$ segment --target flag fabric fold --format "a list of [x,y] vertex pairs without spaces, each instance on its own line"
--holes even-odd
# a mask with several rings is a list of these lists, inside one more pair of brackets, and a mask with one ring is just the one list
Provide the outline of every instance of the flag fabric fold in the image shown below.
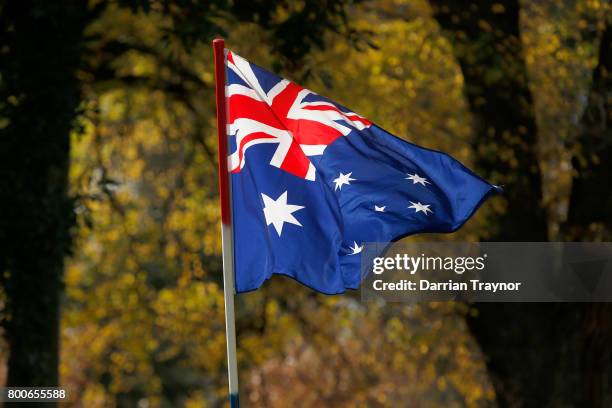
[[365,118],[328,99],[252,64],[230,51],[226,51],[226,90],[230,155],[227,161],[231,172],[235,275],[236,292],[254,291],[274,274],[286,275],[319,292],[334,294],[357,288],[361,282],[360,257],[365,242],[389,242],[407,235],[423,232],[453,232],[464,224],[484,200],[499,189],[478,176],[447,154],[420,147],[392,135]]

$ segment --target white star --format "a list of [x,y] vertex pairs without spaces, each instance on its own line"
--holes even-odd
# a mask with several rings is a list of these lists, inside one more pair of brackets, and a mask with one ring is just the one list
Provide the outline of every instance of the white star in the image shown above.
[[380,207],[376,205],[373,207],[375,207],[375,211],[378,212],[385,212],[385,210],[386,206],[380,206]]
[[339,189],[341,190],[342,185],[350,185],[350,181],[355,181],[356,179],[351,178],[352,172],[350,172],[347,174],[340,173],[338,177],[332,181],[335,183],[335,191]]
[[426,214],[424,215],[428,215],[428,211],[433,213],[433,212],[430,208],[429,209],[430,205],[426,205],[422,204],[419,202],[415,203],[411,201],[410,202],[412,205],[407,208],[411,208],[415,209],[415,213],[422,212]]
[[359,246],[354,240],[354,244],[353,247],[350,248],[353,252],[347,255],[355,255],[363,251],[364,245]]
[[278,199],[274,200],[265,194],[261,193],[264,203],[264,213],[267,225],[273,224],[279,237],[281,236],[283,226],[285,222],[296,225],[301,226],[300,222],[291,214],[305,207],[303,206],[287,204],[287,191],[286,191],[280,195]]
[[430,184],[430,183],[426,178],[422,177],[421,177],[417,174],[416,173],[411,175],[411,174],[408,173],[408,177],[405,178],[405,179],[413,181],[413,185],[416,184],[422,184],[424,187],[426,184]]

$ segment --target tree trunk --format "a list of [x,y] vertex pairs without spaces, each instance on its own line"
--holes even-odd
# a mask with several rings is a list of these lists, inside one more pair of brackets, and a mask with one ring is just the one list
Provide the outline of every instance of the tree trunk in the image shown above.
[[[566,241],[612,241],[612,195],[608,187],[612,173],[612,24],[608,19],[601,39],[597,66],[594,71],[587,105],[581,120],[582,129],[573,148],[577,153],[573,160],[574,175],[573,179],[567,220],[562,229]],[[609,372],[612,365],[612,303],[582,305],[581,311],[582,333],[583,339],[580,353],[583,358],[578,360],[575,370],[583,375],[585,380],[581,390],[582,405],[592,407],[612,407],[612,377]]]
[[4,123],[0,127],[0,198],[3,207],[0,219],[0,265],[7,302],[3,322],[10,352],[8,363],[8,386],[56,386],[58,382],[59,317],[61,284],[64,258],[69,252],[71,240],[70,233],[74,220],[73,202],[68,193],[68,178],[70,135],[79,102],[79,87],[76,75],[80,62],[82,35],[87,18],[87,2],[55,2],[41,0],[37,1],[6,1],[0,8],[1,43],[0,60],[0,117]]
[[481,175],[494,183],[503,185],[506,208],[503,214],[495,216],[492,227],[494,233],[493,240],[502,241],[545,241],[547,237],[547,226],[545,212],[541,204],[542,196],[541,174],[536,150],[537,130],[532,95],[528,85],[527,73],[519,30],[519,7],[518,0],[496,2],[503,10],[494,8],[489,0],[466,1],[446,0],[434,0],[435,17],[450,38],[464,77],[464,91],[472,113],[475,132],[473,147],[475,154],[475,165]]
[[[433,0],[436,19],[452,41],[456,57],[461,67],[465,82],[465,92],[475,123],[474,149],[478,171],[489,180],[504,185],[505,213],[492,221],[493,235],[486,238],[496,241],[545,241],[547,237],[547,223],[544,210],[541,205],[542,189],[537,153],[537,132],[532,98],[528,85],[526,68],[519,31],[519,0],[491,2],[487,0],[471,1]],[[587,395],[594,382],[585,377],[597,370],[598,351],[588,348],[589,341],[586,334],[589,330],[592,312],[590,305],[554,304],[475,304],[477,315],[468,319],[469,328],[483,350],[499,407],[596,406],[605,406],[602,399],[599,404]],[[587,400],[596,405],[583,405]],[[590,363],[591,371],[585,369]]]
[[563,227],[566,239],[582,241],[608,241],[612,239],[612,195],[609,189],[603,186],[609,185],[612,174],[612,24],[607,22],[601,41],[598,63],[593,73],[592,86],[589,94],[588,103],[581,120],[582,130],[574,147],[577,153],[573,160],[574,175],[572,185],[567,221]]

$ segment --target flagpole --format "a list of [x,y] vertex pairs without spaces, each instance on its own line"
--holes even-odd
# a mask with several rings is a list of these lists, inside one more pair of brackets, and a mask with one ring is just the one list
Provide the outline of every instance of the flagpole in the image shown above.
[[230,201],[231,193],[231,181],[228,169],[227,117],[225,91],[225,52],[223,39],[214,39],[213,43],[215,70],[218,141],[218,162],[222,227],[221,230],[222,240],[224,295],[228,366],[230,408],[239,408],[238,375],[236,348],[236,338],[234,304],[234,275],[233,238]]

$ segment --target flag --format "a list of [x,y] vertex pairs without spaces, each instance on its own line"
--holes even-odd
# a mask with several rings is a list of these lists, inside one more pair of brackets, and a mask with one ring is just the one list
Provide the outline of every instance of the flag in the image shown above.
[[235,286],[237,293],[255,290],[274,274],[286,275],[319,292],[334,294],[357,288],[361,282],[360,259],[365,242],[388,242],[419,232],[452,232],[463,225],[485,199],[498,189],[446,154],[417,146],[387,132],[364,117],[322,96],[269,72],[226,50],[227,131],[229,139],[228,167],[231,172],[231,196],[234,249]]

